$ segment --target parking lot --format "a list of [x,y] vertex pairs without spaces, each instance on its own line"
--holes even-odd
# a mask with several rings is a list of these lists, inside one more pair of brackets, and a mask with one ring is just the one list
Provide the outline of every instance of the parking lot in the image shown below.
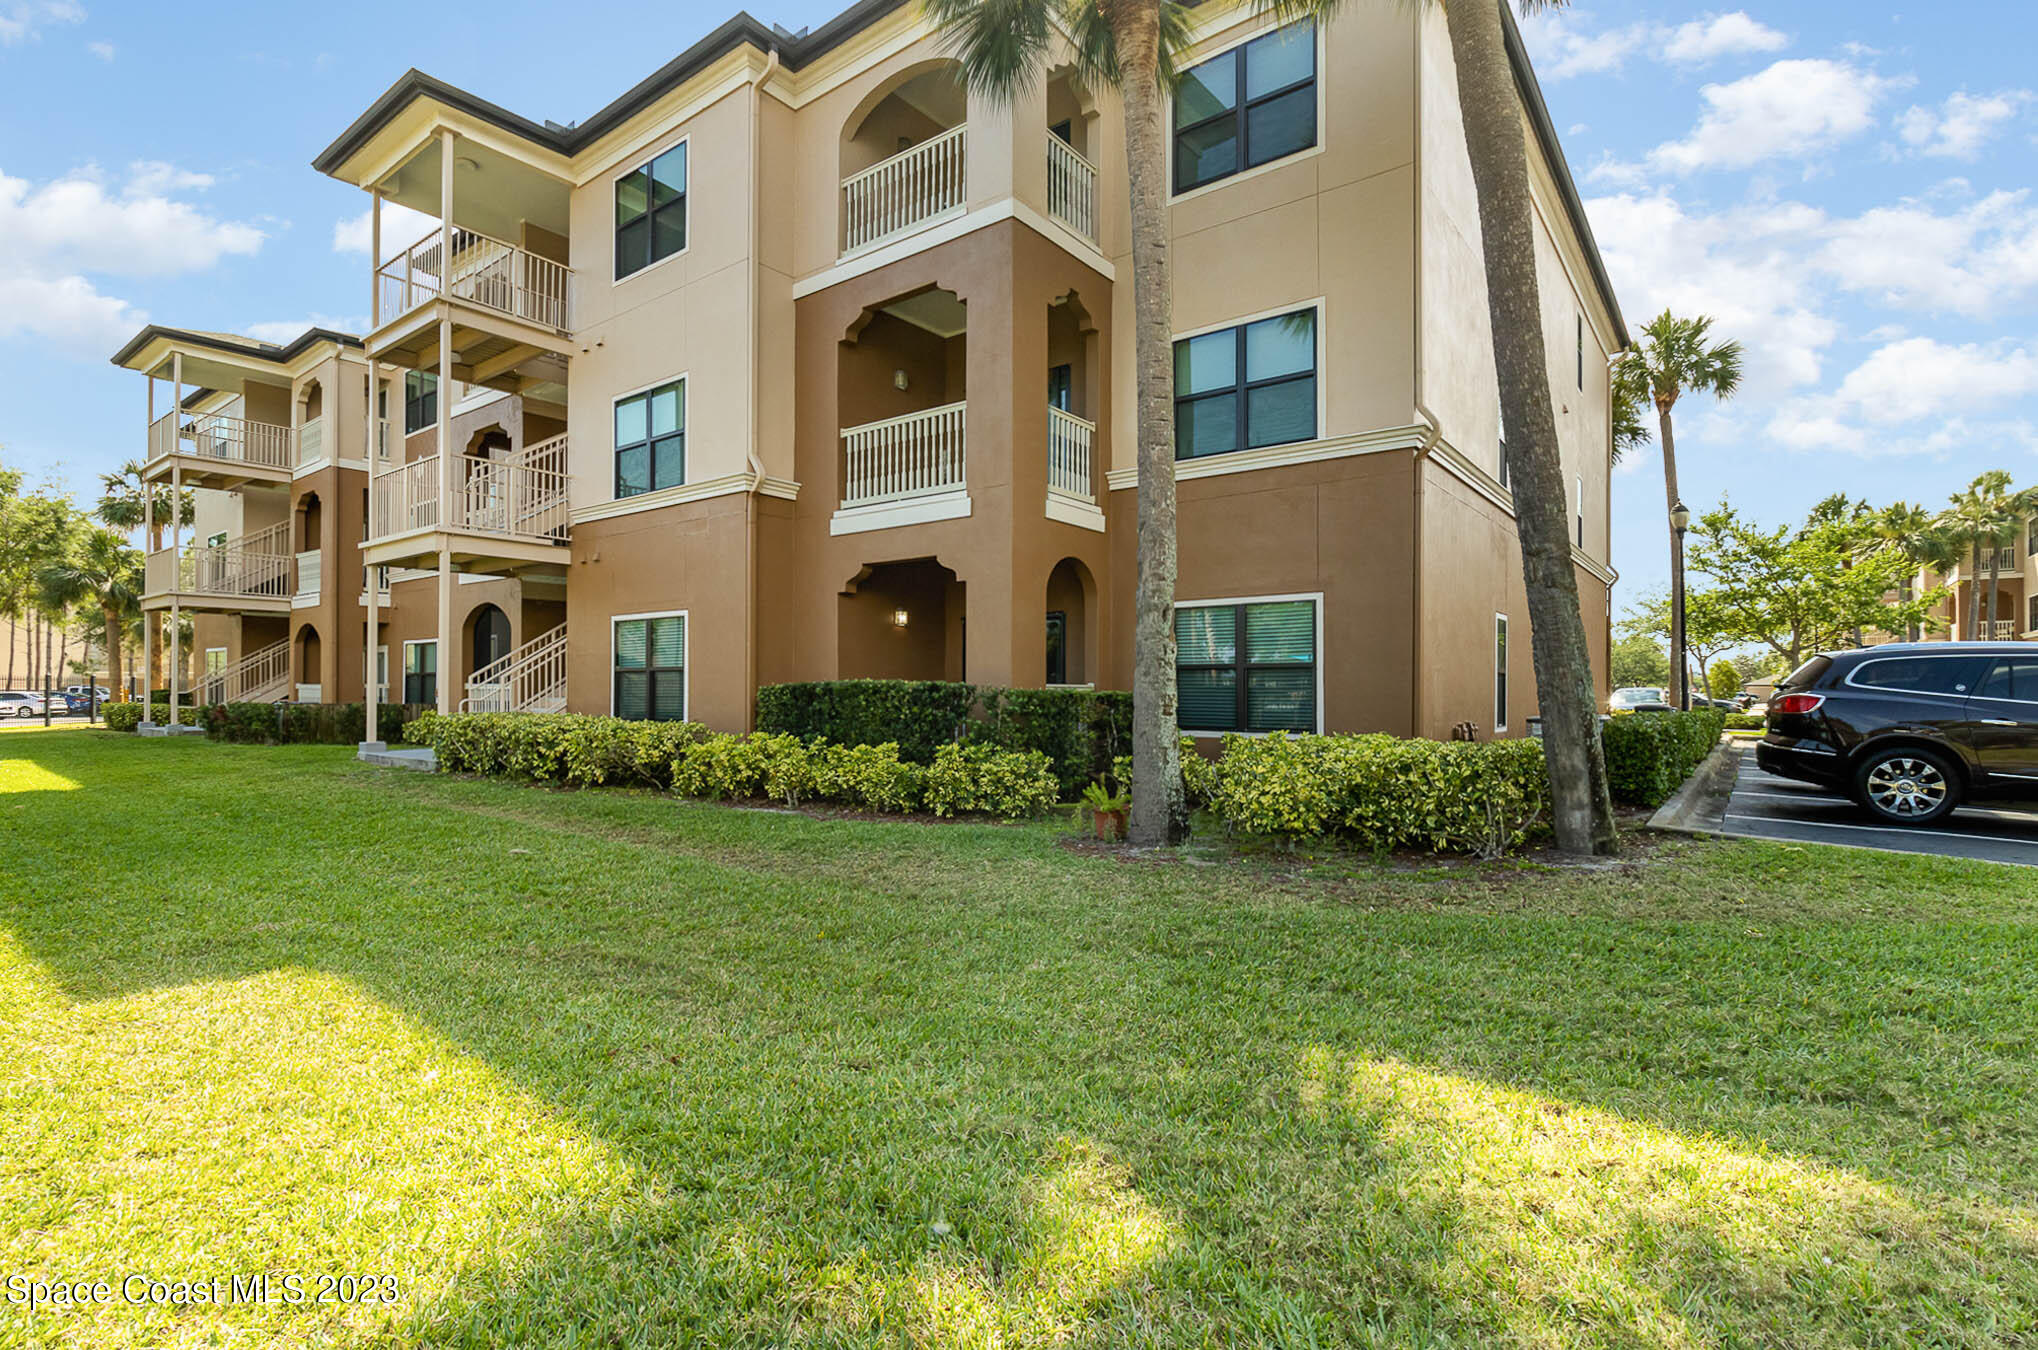
[[2038,867],[2038,806],[2015,803],[1989,803],[1959,808],[1937,826],[1892,828],[1875,824],[1850,801],[1817,786],[1771,775],[1757,768],[1751,748],[1744,753],[1719,831],[1728,835],[1957,857]]

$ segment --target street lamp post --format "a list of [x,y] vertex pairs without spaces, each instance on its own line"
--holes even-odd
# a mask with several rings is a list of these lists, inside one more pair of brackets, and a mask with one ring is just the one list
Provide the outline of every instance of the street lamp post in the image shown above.
[[1689,712],[1691,705],[1685,633],[1685,587],[1684,570],[1685,536],[1691,514],[1680,498],[1672,507],[1669,521],[1674,537],[1671,618],[1671,652],[1678,709]]

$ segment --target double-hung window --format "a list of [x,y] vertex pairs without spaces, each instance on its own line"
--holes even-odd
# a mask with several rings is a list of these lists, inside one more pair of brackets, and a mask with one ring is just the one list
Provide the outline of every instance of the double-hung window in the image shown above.
[[1316,39],[1314,23],[1303,20],[1243,44],[1185,71],[1173,97],[1174,191],[1179,194],[1317,145]]
[[1509,651],[1509,621],[1507,615],[1496,615],[1495,640],[1495,717],[1494,728],[1497,732],[1506,730],[1509,723],[1508,673]]
[[437,641],[413,641],[404,643],[404,702],[411,704],[431,705],[436,703],[437,653]]
[[659,489],[681,485],[685,482],[685,381],[681,379],[617,401],[614,407],[615,467],[615,497],[620,499]]
[[615,185],[615,276],[618,281],[684,249],[687,242],[687,143],[683,141],[633,171],[618,178]]
[[437,417],[438,380],[436,375],[419,371],[406,371],[404,380],[405,434],[409,435],[435,425]]
[[1317,310],[1310,308],[1179,340],[1174,344],[1177,459],[1188,459],[1316,438],[1317,434],[1318,376]]
[[641,720],[685,720],[686,616],[682,613],[614,620],[614,712],[617,717]]
[[1314,732],[1318,729],[1317,680],[1317,603],[1313,599],[1183,604],[1175,609],[1178,650],[1178,714],[1181,728],[1192,731]]

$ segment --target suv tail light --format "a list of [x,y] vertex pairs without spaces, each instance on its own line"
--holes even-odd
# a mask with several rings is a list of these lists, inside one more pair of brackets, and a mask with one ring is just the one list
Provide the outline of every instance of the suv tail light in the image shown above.
[[1808,714],[1822,706],[1826,696],[1820,694],[1792,693],[1775,700],[1771,705],[1771,712],[1786,714]]

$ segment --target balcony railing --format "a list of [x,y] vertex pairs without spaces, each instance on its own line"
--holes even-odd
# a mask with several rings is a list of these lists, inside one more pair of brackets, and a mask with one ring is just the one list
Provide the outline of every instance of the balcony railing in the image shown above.
[[148,454],[151,461],[172,455],[178,455],[285,470],[293,466],[293,428],[222,414],[182,414],[174,412],[157,419],[150,428]]
[[302,467],[317,461],[325,455],[323,417],[307,420],[298,427],[296,435],[297,444],[296,465]]
[[573,271],[563,264],[474,231],[455,228],[449,282],[442,261],[441,236],[437,231],[377,268],[375,324],[380,324],[442,295],[561,332],[568,329]]
[[299,551],[295,555],[296,585],[294,596],[298,602],[315,602],[322,590],[322,552],[318,550]]
[[467,684],[467,695],[460,704],[460,712],[503,712],[554,711],[563,710],[566,684],[567,629],[563,623],[472,673]]
[[1048,426],[1049,440],[1047,473],[1050,492],[1093,504],[1095,499],[1092,452],[1095,424],[1050,405]]
[[1091,163],[1058,135],[1049,132],[1047,136],[1047,181],[1049,214],[1077,234],[1093,242],[1097,242],[1097,170]]
[[843,508],[855,507],[962,489],[966,482],[965,402],[960,402],[845,429],[845,470]]
[[1990,639],[1999,641],[2014,640],[2018,635],[2015,620],[1995,620],[1984,626],[1989,630]]
[[160,550],[148,555],[145,565],[145,591],[150,594],[176,593],[244,598],[286,599],[291,558],[287,551],[287,525],[280,523],[249,535],[229,539],[224,544]]
[[451,508],[441,510],[441,462],[437,454],[376,474],[371,491],[371,538],[381,538],[431,528],[495,533],[531,540],[563,543],[567,537],[569,488],[566,436],[559,436],[503,461],[468,455],[457,456]]
[[845,253],[887,240],[943,215],[962,209],[966,195],[966,123],[911,147],[842,181]]

